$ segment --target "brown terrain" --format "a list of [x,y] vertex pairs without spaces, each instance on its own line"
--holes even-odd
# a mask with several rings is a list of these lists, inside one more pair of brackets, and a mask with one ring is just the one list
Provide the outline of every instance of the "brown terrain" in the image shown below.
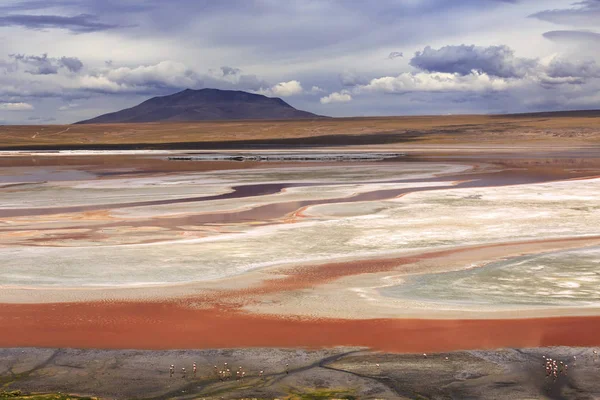
[[306,120],[256,121],[213,121],[186,123],[97,124],[73,125],[0,126],[0,149],[67,149],[141,148],[194,149],[229,148],[252,146],[282,147],[300,145],[328,146],[369,145],[400,145],[404,147],[418,145],[495,145],[513,147],[532,145],[563,146],[583,146],[600,144],[600,115],[585,116],[568,114],[555,116],[528,114],[499,116],[475,115],[401,117],[343,118]]

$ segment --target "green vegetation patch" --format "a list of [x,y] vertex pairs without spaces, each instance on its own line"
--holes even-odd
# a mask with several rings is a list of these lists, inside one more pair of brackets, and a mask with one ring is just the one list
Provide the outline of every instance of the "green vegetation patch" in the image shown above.
[[302,392],[292,391],[290,395],[285,399],[292,400],[330,400],[334,399],[353,400],[357,399],[353,391],[343,390],[315,390],[313,391],[304,391]]
[[8,391],[0,392],[0,399],[17,399],[40,400],[97,400],[97,398],[75,396],[66,394],[59,393],[51,394],[25,394],[21,391],[18,390],[14,391]]

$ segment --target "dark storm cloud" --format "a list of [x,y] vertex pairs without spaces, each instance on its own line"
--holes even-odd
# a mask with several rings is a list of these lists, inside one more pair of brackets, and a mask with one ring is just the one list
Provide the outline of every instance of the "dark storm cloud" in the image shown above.
[[11,54],[10,57],[18,64],[22,64],[27,65],[28,69],[25,72],[35,75],[49,75],[58,73],[59,68],[63,67],[67,69],[71,72],[78,72],[83,68],[83,64],[77,57],[71,57],[51,58],[46,54],[39,56],[19,54]]
[[597,26],[600,19],[600,0],[586,0],[574,3],[573,7],[565,9],[555,9],[543,11],[530,15],[531,18],[535,18],[557,24],[575,26],[588,25]]
[[462,45],[457,46],[446,46],[439,49],[433,49],[428,46],[422,51],[416,52],[414,57],[410,60],[410,65],[421,70],[432,72],[455,73],[462,75],[468,75],[473,71],[504,78],[515,78],[525,76],[529,69],[535,66],[537,61],[515,57],[513,50],[506,46],[495,46],[485,47]]
[[19,26],[24,28],[37,30],[46,29],[64,29],[76,33],[83,33],[108,30],[121,27],[120,25],[103,23],[98,21],[98,17],[87,14],[82,14],[74,16],[44,15],[22,15],[12,15],[0,16],[0,26]]

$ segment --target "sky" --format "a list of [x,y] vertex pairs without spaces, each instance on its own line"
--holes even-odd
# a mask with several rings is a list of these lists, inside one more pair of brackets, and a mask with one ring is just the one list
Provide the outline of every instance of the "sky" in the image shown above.
[[281,98],[296,108],[334,117],[358,116],[502,113],[580,109],[600,109],[600,0],[233,0],[0,0],[0,124],[28,124],[69,123],[133,106],[149,98],[174,93],[187,88],[212,88],[242,90]]

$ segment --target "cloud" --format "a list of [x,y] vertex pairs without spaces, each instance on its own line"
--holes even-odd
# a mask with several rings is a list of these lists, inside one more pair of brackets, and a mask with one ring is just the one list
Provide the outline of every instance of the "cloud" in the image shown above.
[[311,91],[310,89],[310,94],[317,94],[325,92],[326,91],[318,86],[312,86]]
[[258,90],[264,87],[268,87],[269,85],[266,81],[259,79],[256,75],[248,74],[244,74],[240,68],[225,66],[223,66],[216,70],[214,69],[209,70],[206,76],[201,77],[202,83],[205,87],[211,87],[222,88],[223,84],[228,84],[232,89],[253,90]]
[[390,53],[387,58],[391,60],[399,57],[403,57],[403,53],[401,52],[393,51],[395,52],[390,52]]
[[109,30],[122,27],[118,25],[102,23],[97,21],[98,17],[87,14],[82,14],[70,17],[57,15],[38,15],[20,14],[18,15],[10,15],[0,16],[0,26],[19,26],[28,29],[38,30],[47,29],[62,29],[67,30],[73,33],[85,33]]
[[559,43],[570,43],[577,42],[583,44],[593,44],[598,45],[600,42],[600,33],[593,32],[589,31],[571,30],[559,30],[555,31],[550,31],[543,34],[544,37],[552,41]]
[[423,51],[416,52],[414,57],[410,60],[410,65],[423,71],[457,74],[465,76],[470,75],[475,71],[489,75],[504,78],[523,77],[536,64],[535,60],[514,57],[514,51],[507,46],[496,46],[482,47],[471,45],[453,45],[443,47],[439,49],[434,49],[429,46],[425,47]]
[[223,76],[233,76],[237,75],[241,73],[241,70],[238,68],[234,68],[226,66],[222,66],[220,69],[222,72]]
[[292,80],[287,82],[281,82],[269,88],[265,89],[260,88],[257,92],[266,96],[281,97],[287,97],[302,94],[304,91],[299,81],[295,80]]
[[379,109],[396,109],[403,106],[404,112],[415,113],[427,106],[427,113],[439,113],[439,109],[455,112],[511,112],[587,108],[600,105],[600,68],[592,53],[582,53],[581,58],[573,54],[565,55],[558,54],[534,60],[517,57],[512,49],[506,46],[477,47],[461,45],[443,47],[437,50],[426,47],[424,51],[416,53],[410,64],[418,70],[375,78],[364,84],[354,85],[352,89],[336,92],[320,100],[322,104],[333,103],[343,98],[347,101],[352,100],[357,106],[348,105],[351,110],[364,110],[367,104],[379,98],[379,94],[403,95],[393,102],[395,108],[381,104]]
[[58,60],[60,64],[60,65],[66,68],[71,72],[79,72],[83,67],[83,63],[78,58],[74,57],[62,57]]
[[600,1],[596,0],[585,0],[574,3],[574,7],[566,9],[557,9],[547,10],[532,14],[529,17],[557,24],[574,26],[578,27],[585,26],[596,26],[600,20]]
[[34,108],[31,104],[22,102],[14,103],[4,102],[6,103],[0,103],[0,111],[29,111],[34,109]]
[[550,63],[547,68],[546,72],[549,77],[556,78],[566,78],[570,77],[583,78],[600,78],[600,67],[594,60],[572,61],[558,58],[554,58]]
[[54,64],[52,59],[48,58],[47,54],[43,54],[42,56],[28,56],[21,54],[12,54],[9,56],[19,63],[22,63],[30,66],[33,68],[26,71],[31,74],[40,75],[57,74],[59,66]]
[[[506,101],[506,107],[528,107],[532,98],[543,99],[553,95],[559,105],[564,93],[587,92],[598,86],[590,68],[575,60],[588,56],[600,60],[592,41],[599,42],[591,33],[546,34],[549,40],[568,42],[568,47],[542,41],[541,32],[556,29],[576,31],[595,30],[599,19],[587,18],[599,2],[569,0],[548,2],[485,0],[385,0],[370,2],[335,0],[294,1],[256,0],[174,0],[170,2],[155,0],[0,0],[0,20],[4,49],[0,62],[0,100],[7,102],[25,102],[35,105],[37,115],[55,115],[60,122],[133,105],[151,96],[168,94],[190,87],[196,89],[206,87],[254,91],[278,90],[276,83],[301,82],[302,91],[290,98],[294,106],[318,113],[325,108],[328,114],[386,114],[445,110],[447,104],[457,105],[450,112],[488,110]],[[552,8],[575,9],[586,24],[554,27],[537,19],[524,17],[534,12]],[[480,45],[464,57],[450,60],[438,54],[445,45]],[[43,65],[27,64],[6,58],[9,53],[39,56],[47,51],[52,61]],[[421,58],[417,67],[408,65],[416,50],[423,52],[427,44],[434,48],[431,59]],[[351,102],[322,105],[318,100],[334,93],[351,97]],[[551,65],[545,60],[558,50],[575,66]],[[62,56],[78,57],[83,66],[68,61],[60,63]],[[81,106],[61,113],[58,108],[76,102]],[[5,113],[7,117],[24,119],[31,113]],[[515,54],[501,52],[503,44],[515,50]],[[384,93],[409,93],[392,99]],[[406,61],[396,55],[401,51],[406,52]]]
[[147,65],[135,67],[120,67],[106,70],[80,77],[78,83],[79,88],[97,92],[112,93],[127,92],[131,93],[142,92],[150,92],[154,89],[171,89],[194,88],[202,84],[202,79],[197,73],[182,63],[170,61],[163,61],[153,65]]
[[368,81],[367,79],[357,74],[356,72],[347,70],[339,74],[339,78],[342,85],[348,87],[354,86],[367,83]]
[[352,97],[349,91],[347,90],[341,90],[343,91],[331,93],[327,96],[321,98],[320,101],[321,104],[340,103],[344,103],[352,101]]
[[470,91],[500,91],[506,89],[512,85],[507,79],[491,76],[485,73],[473,72],[467,75],[463,75],[458,73],[426,72],[419,73],[405,73],[395,76],[387,76],[374,79],[367,84],[356,87],[353,93],[370,92],[393,93],[422,92]]
[[[142,96],[170,94],[183,89],[217,88],[222,89],[255,91],[261,88],[266,88],[277,95],[286,96],[297,93],[296,81],[284,82],[274,86],[254,75],[244,74],[240,68],[224,67],[204,72],[199,72],[183,63],[167,60],[155,64],[134,66],[107,66],[83,69],[81,61],[73,57],[51,58],[46,55],[38,56],[12,55],[13,64],[0,62],[0,96],[11,101],[26,101],[38,97],[57,97],[69,102],[82,98],[86,98],[102,95],[123,95]],[[14,63],[26,64],[26,70],[15,69]],[[78,73],[60,73],[61,70],[68,71],[78,71]],[[311,89],[307,94],[313,93],[318,89]],[[64,105],[55,105],[54,110]],[[35,79],[29,78],[32,74],[36,75]],[[3,72],[6,63],[6,72]]]
[[35,75],[48,75],[57,74],[59,69],[63,67],[72,72],[78,72],[83,68],[83,64],[77,57],[71,57],[51,58],[46,54],[39,56],[19,54],[11,54],[10,57],[18,64],[24,64],[30,67],[26,72]]

